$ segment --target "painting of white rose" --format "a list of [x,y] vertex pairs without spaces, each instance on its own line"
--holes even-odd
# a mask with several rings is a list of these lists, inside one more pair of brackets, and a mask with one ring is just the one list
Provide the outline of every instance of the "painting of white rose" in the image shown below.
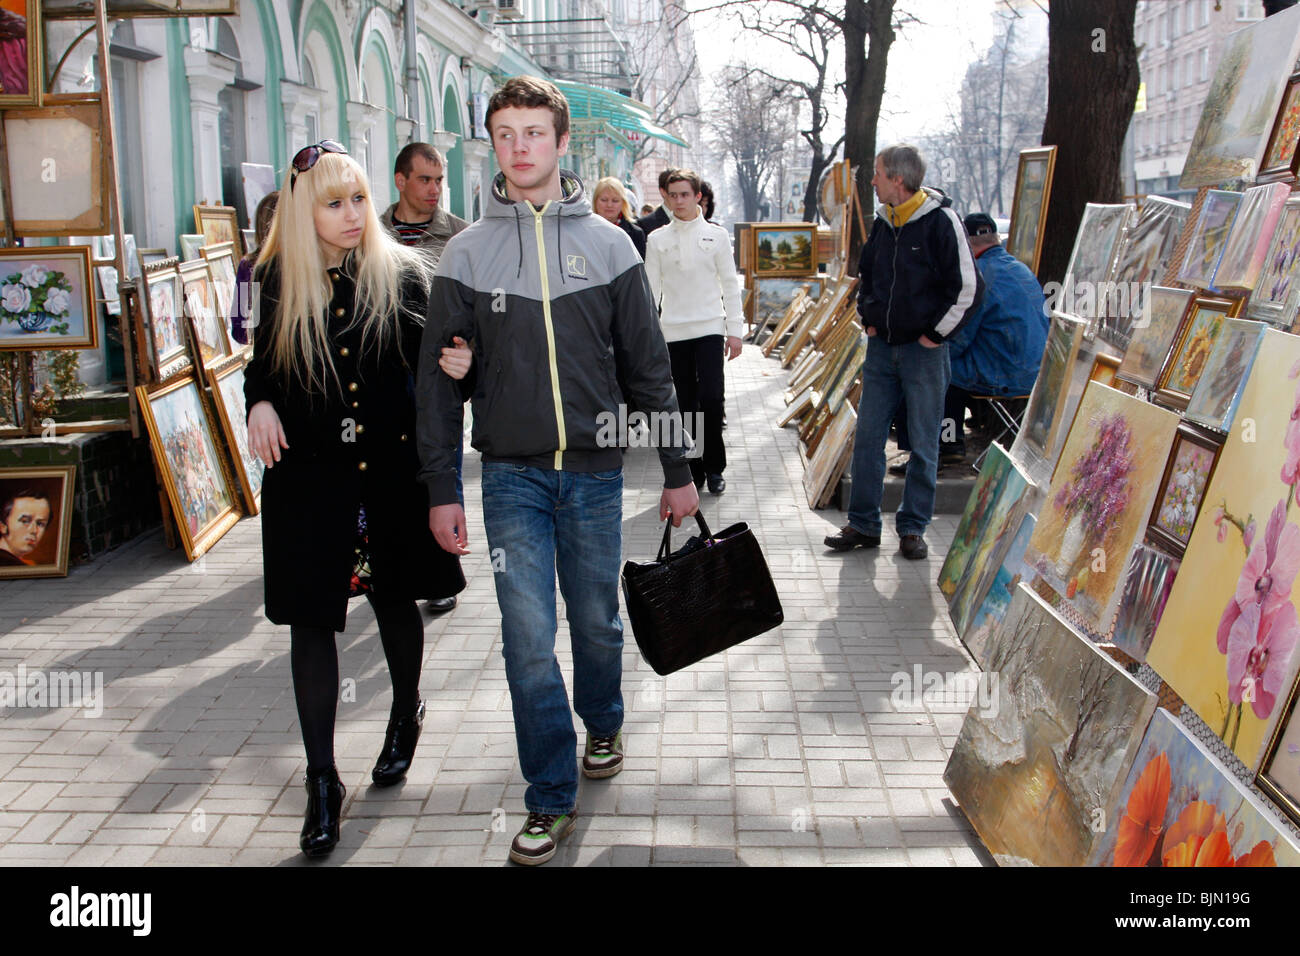
[[88,245],[0,249],[0,350],[20,350],[92,348],[97,346],[97,324],[90,276],[91,252]]

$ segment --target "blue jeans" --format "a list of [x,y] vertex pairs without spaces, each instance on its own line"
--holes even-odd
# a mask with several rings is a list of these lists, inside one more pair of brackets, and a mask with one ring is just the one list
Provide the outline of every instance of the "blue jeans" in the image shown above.
[[524,800],[529,812],[561,814],[575,809],[578,784],[577,744],[566,688],[555,653],[557,572],[571,633],[574,687],[573,706],[591,735],[611,735],[622,727],[621,671],[623,638],[619,609],[623,470],[589,473],[569,473],[490,461],[483,463],[482,484],[484,518],[502,623],[503,649],[522,773],[529,783]]
[[924,533],[933,514],[941,428],[945,396],[951,375],[947,344],[929,350],[918,342],[891,346],[877,336],[870,338],[862,375],[862,386],[852,464],[848,524],[862,534],[880,536],[882,528],[881,504],[885,471],[885,446],[891,423],[901,402],[906,403],[907,429],[912,446],[901,505],[895,517],[898,536]]

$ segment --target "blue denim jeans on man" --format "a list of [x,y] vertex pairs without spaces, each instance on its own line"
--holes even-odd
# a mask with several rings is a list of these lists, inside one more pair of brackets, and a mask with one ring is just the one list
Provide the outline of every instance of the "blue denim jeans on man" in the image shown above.
[[941,427],[950,369],[947,344],[930,349],[917,342],[891,346],[876,336],[870,338],[862,375],[862,386],[852,464],[848,524],[864,535],[880,536],[882,528],[881,505],[886,464],[885,446],[891,424],[901,401],[906,403],[907,427],[912,446],[902,500],[896,516],[897,535],[923,535],[933,514]]
[[623,726],[623,704],[621,690],[623,635],[619,611],[623,470],[573,474],[487,460],[483,465],[482,482],[484,519],[502,622],[503,649],[522,773],[529,783],[524,802],[528,811],[558,815],[575,809],[578,784],[577,740],[568,696],[555,651],[557,623],[556,577],[565,602],[573,655],[573,707],[593,736],[611,735]]

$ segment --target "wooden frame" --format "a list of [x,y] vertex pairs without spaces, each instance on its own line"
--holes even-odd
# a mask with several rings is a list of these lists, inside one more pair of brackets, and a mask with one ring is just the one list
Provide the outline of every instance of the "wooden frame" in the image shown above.
[[203,235],[203,247],[209,247],[222,245],[231,243],[238,259],[244,255],[242,235],[238,222],[237,210],[233,207],[214,205],[196,205],[193,207],[195,220],[195,233]]
[[[98,316],[93,284],[91,247],[87,246],[33,246],[0,249],[0,351],[97,348],[98,343]],[[81,327],[79,334],[69,335],[55,330],[79,316]],[[56,310],[33,309],[39,302]],[[60,317],[70,321],[59,322]]]
[[178,269],[181,280],[184,311],[193,340],[193,358],[199,375],[211,364],[229,356],[231,352],[229,337],[225,329],[225,321],[219,315],[216,308],[214,282],[208,261],[194,261],[181,263]]
[[[248,450],[247,425],[242,386],[238,390],[238,407],[232,409],[221,384],[236,372],[243,372],[250,357],[245,350],[215,363],[206,369],[206,379],[211,390],[212,406],[216,410],[218,420],[230,457],[233,474],[239,485],[244,511],[252,516],[260,512],[260,502],[264,465]],[[250,468],[256,470],[250,475]]]
[[[156,379],[161,380],[186,368],[190,362],[185,350],[183,288],[176,257],[168,258],[142,267],[143,292],[143,314],[146,320],[152,370]],[[170,294],[171,302],[165,301]]]
[[[11,523],[0,522],[0,580],[22,578],[66,576],[69,562],[69,545],[74,503],[76,465],[10,468],[0,469],[0,507],[25,490],[35,492],[34,502],[44,497],[48,504],[47,524],[34,534],[30,530],[40,517],[39,504],[31,508],[24,507],[18,518],[13,518],[16,507],[10,510]],[[37,558],[51,550],[47,540],[53,531],[54,560],[29,563],[21,550]],[[21,535],[22,529],[28,529],[27,535]]]
[[1200,364],[1201,369],[1208,359],[1218,335],[1218,331],[1206,342],[1192,342],[1193,336],[1199,315],[1202,311],[1221,314],[1224,318],[1233,316],[1241,301],[1206,297],[1197,297],[1185,315],[1177,337],[1161,371],[1154,397],[1157,402],[1180,411],[1185,410],[1190,399],[1191,389],[1183,390],[1180,386],[1182,382],[1171,385],[1171,378],[1185,365],[1184,350],[1195,344],[1198,354],[1203,353],[1204,357]]
[[1289,79],[1261,163],[1261,167],[1255,181],[1260,183],[1283,179],[1295,179],[1300,172],[1300,72],[1295,72]]
[[[203,554],[240,519],[234,495],[212,431],[212,425],[196,379],[188,372],[169,381],[151,386],[137,386],[137,393],[157,466],[175,519],[178,532],[188,560],[192,561]],[[167,427],[166,435],[160,428],[158,407],[165,399],[188,392],[193,393],[189,400],[176,400],[188,423],[193,415],[196,419],[183,437],[183,447],[168,441],[182,430]],[[196,463],[207,467],[209,474],[202,474],[192,468],[185,469],[189,482],[219,485],[219,490],[224,490],[225,501],[206,501],[201,497],[202,487],[183,485],[177,481],[176,464],[170,456],[176,452],[201,459]]]
[[[1045,226],[1055,167],[1057,147],[1053,145],[1020,151],[1011,219],[1005,248],[1036,274],[1040,260]],[[1029,164],[1046,162],[1040,201],[1034,213],[1029,213],[1023,202],[1022,187],[1026,186],[1026,170]],[[1026,235],[1029,215],[1033,216],[1033,230]]]
[[[26,0],[25,28],[26,32],[26,90],[17,92],[0,92],[0,107],[37,107],[41,106],[44,81],[43,70],[43,36],[40,0]],[[7,15],[16,18],[16,13]]]
[[1300,826],[1300,792],[1292,793],[1269,776],[1290,724],[1295,716],[1297,703],[1300,698],[1300,680],[1291,687],[1287,700],[1267,745],[1265,747],[1263,759],[1254,779],[1255,785],[1286,814],[1295,825]]
[[[1212,283],[1229,236],[1244,198],[1244,193],[1211,188],[1207,193],[1192,228],[1184,257],[1176,275],[1179,282],[1205,290],[1213,288]],[[1211,215],[1217,224],[1211,226]]]
[[1116,374],[1120,364],[1120,359],[1105,353],[1097,353],[1094,358],[1093,366],[1090,371],[1088,381],[1094,381],[1110,387],[1115,387]]
[[[141,17],[156,18],[170,18],[238,15],[238,0],[106,0],[106,14],[109,19]],[[89,19],[94,17],[94,0],[44,0],[44,18],[51,20]]]
[[[237,271],[233,245],[229,243],[222,243],[212,246],[205,246],[200,249],[200,256],[207,263],[214,290],[214,307],[228,337],[230,336],[229,321],[233,311],[234,297],[237,293]],[[241,345],[230,338],[232,352]]]
[[[817,226],[811,223],[763,223],[752,225],[748,231],[749,253],[749,262],[754,278],[795,277],[809,277],[817,274]],[[766,260],[760,259],[760,248],[766,236],[771,242],[784,235],[804,239],[804,253],[789,253],[794,258],[786,262],[780,262],[769,256]],[[764,261],[769,263],[765,268]]]
[[[1196,298],[1194,290],[1156,286],[1152,288],[1144,306],[1144,324],[1132,332],[1124,357],[1116,374],[1117,380],[1129,382],[1147,389],[1154,389],[1185,322],[1188,313]],[[1160,333],[1166,326],[1163,322],[1157,325],[1152,311],[1156,306],[1157,299],[1174,303],[1181,299],[1181,308],[1168,333],[1168,339],[1164,340]],[[1160,350],[1148,349],[1147,345],[1158,345]]]
[[[1222,447],[1223,440],[1200,426],[1184,421],[1177,430],[1154,500],[1145,535],[1147,543],[1164,550],[1179,560],[1184,556],[1191,532],[1204,504],[1204,497],[1214,473]],[[1187,539],[1180,538],[1177,534],[1160,525],[1162,506],[1168,494],[1171,477],[1179,451],[1184,442],[1212,452],[1211,463],[1191,520],[1188,524]]]
[[[26,236],[70,236],[103,235],[112,231],[106,192],[111,179],[109,152],[104,143],[102,102],[98,93],[47,95],[39,108],[6,110],[3,116],[7,143],[24,145],[22,149],[8,149],[8,160],[14,233]],[[84,188],[86,205],[73,205]]]

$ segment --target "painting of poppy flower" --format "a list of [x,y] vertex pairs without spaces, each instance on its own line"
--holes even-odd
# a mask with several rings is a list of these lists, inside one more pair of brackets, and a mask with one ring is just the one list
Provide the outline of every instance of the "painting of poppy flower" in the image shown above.
[[1219,867],[1300,865],[1300,850],[1275,813],[1251,793],[1176,720],[1164,710],[1155,711],[1126,780],[1111,808],[1104,815],[1105,830],[1095,843],[1087,865],[1112,867]]
[[1179,572],[1147,657],[1148,663],[1251,769],[1259,768],[1263,750],[1278,719],[1279,704],[1295,680],[1300,661],[1300,624],[1295,603],[1300,597],[1295,586],[1300,563],[1300,339],[1269,328],[1264,337],[1242,392],[1234,421],[1206,490]]

